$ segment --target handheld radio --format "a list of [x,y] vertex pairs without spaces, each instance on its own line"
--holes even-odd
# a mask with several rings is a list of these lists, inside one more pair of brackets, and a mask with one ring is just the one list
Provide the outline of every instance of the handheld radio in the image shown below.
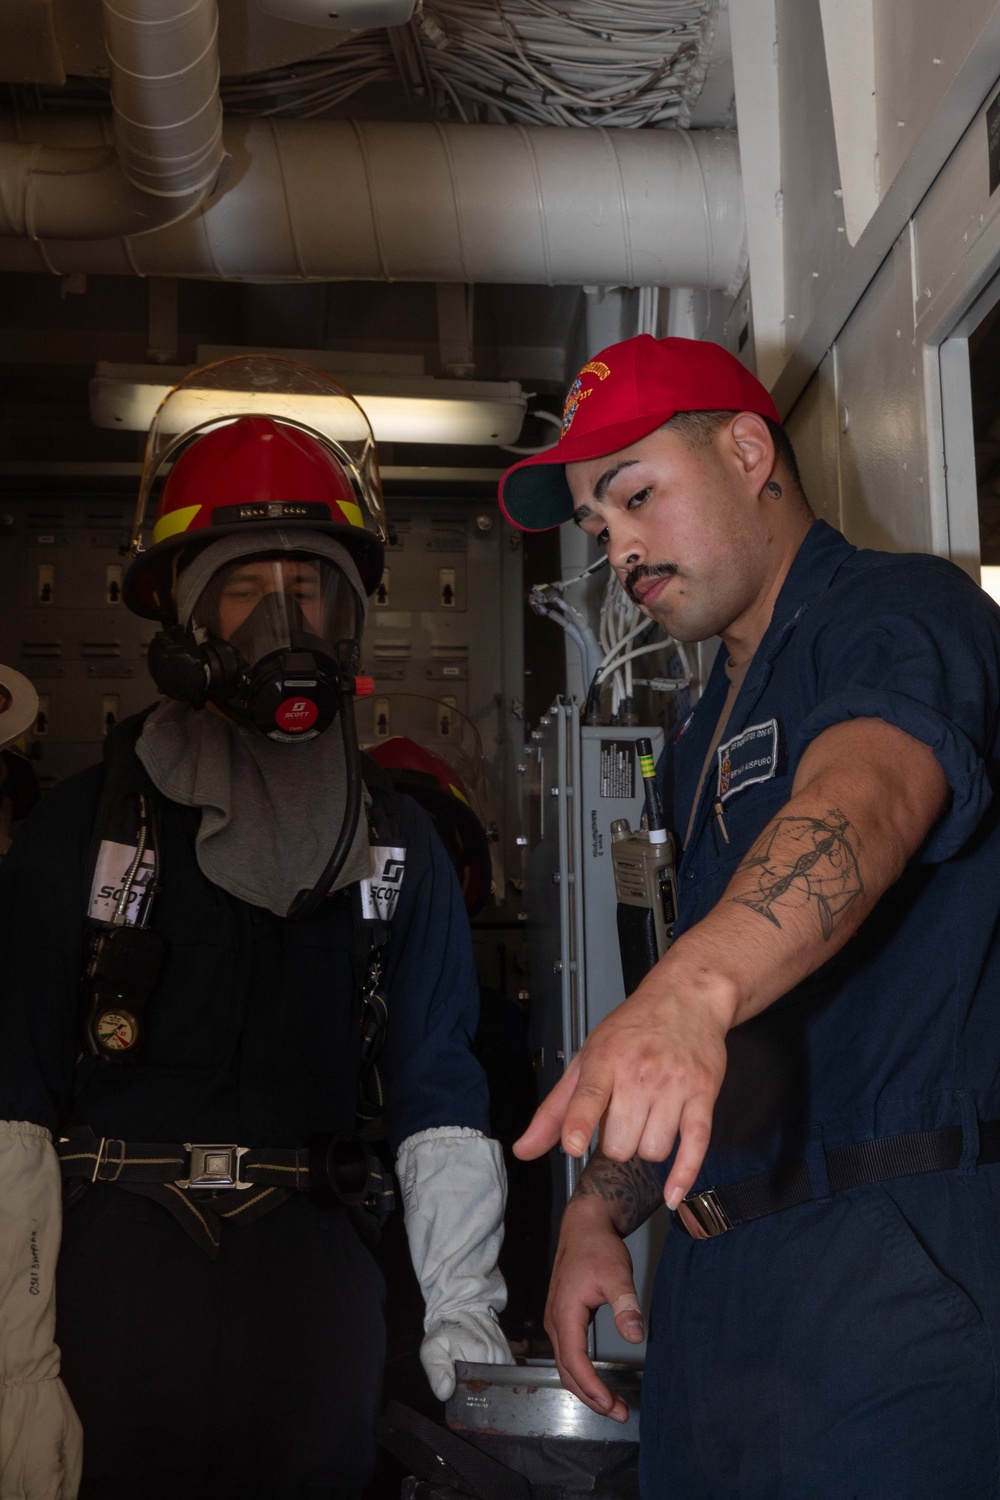
[[674,839],[667,829],[656,783],[651,740],[642,737],[635,742],[643,779],[645,801],[644,826],[634,832],[625,817],[611,823],[611,856],[617,899],[617,923],[625,993],[629,996],[670,945],[677,908]]

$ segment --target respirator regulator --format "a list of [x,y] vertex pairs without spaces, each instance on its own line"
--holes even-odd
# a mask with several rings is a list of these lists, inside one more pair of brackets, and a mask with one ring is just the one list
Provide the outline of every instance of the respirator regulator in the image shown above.
[[303,743],[316,738],[332,725],[345,693],[354,694],[364,616],[362,602],[349,580],[332,562],[316,556],[283,553],[243,557],[220,570],[209,582],[191,612],[189,631],[205,663],[205,700],[216,702],[230,717],[280,743]]

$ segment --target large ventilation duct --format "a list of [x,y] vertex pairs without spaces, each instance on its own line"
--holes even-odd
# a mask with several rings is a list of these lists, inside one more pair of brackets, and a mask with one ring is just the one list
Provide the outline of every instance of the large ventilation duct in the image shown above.
[[[34,221],[7,219],[0,234],[31,237],[0,240],[0,270],[107,273],[258,281],[403,280],[407,281],[689,286],[736,291],[745,272],[744,217],[736,135],[729,131],[587,130],[492,125],[404,124],[236,118],[225,122],[224,142],[234,164],[226,191],[181,222],[140,235],[96,243],[92,221],[82,212],[77,238],[57,242]],[[79,137],[93,122],[44,120],[47,140]],[[0,203],[9,196],[0,177]]]
[[213,189],[224,161],[217,41],[218,15],[214,0],[103,0],[102,13],[110,68],[114,135],[103,124],[93,145],[80,144],[93,132],[63,132],[59,143],[24,142],[8,127],[0,144],[0,234],[26,237],[41,242],[132,236],[178,219],[196,207]]

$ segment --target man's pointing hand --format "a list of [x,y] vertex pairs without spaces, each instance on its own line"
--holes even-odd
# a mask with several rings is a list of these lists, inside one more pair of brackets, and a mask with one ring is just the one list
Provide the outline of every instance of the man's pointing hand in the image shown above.
[[736,997],[716,982],[709,986],[700,975],[681,975],[672,950],[632,995],[595,1027],[555,1088],[549,1093],[513,1150],[520,1158],[540,1157],[560,1140],[568,1155],[581,1157],[599,1126],[601,1151],[613,1161],[625,1162],[636,1155],[647,1161],[665,1161],[679,1140],[676,1158],[663,1193],[672,1209],[693,1186],[709,1143],[714,1104],[726,1069],[725,1037],[735,1011]]

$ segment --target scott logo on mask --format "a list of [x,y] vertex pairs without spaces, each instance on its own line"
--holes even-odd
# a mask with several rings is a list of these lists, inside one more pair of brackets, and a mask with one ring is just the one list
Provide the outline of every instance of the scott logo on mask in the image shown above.
[[280,704],[275,713],[275,722],[280,729],[291,734],[297,733],[310,729],[315,723],[318,717],[318,708],[312,700],[300,698],[288,698]]

